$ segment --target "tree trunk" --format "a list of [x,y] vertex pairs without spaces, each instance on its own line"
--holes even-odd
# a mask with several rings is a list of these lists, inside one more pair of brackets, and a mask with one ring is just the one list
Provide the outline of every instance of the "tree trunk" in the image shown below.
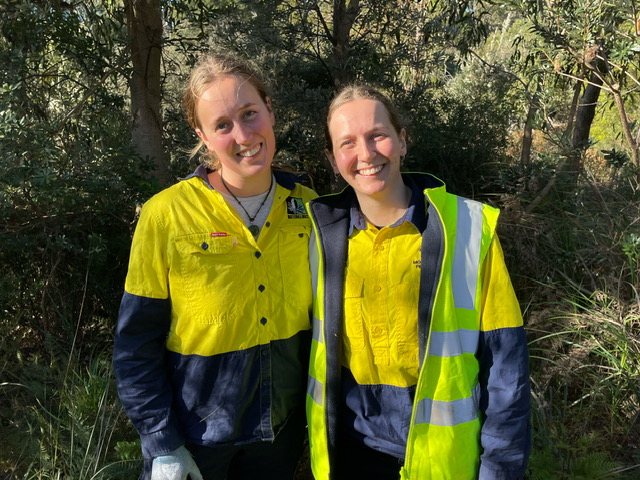
[[601,77],[597,73],[592,73],[581,98],[577,108],[574,126],[570,144],[571,150],[567,156],[567,160],[561,173],[563,178],[568,182],[568,186],[575,187],[583,170],[583,158],[584,152],[588,146],[589,142],[590,129],[594,119],[598,100],[603,82]]
[[143,158],[147,158],[152,162],[153,168],[152,174],[162,187],[169,182],[168,169],[164,155],[162,136],[161,91],[161,64],[163,27],[160,0],[124,0],[127,19],[133,70],[130,82],[132,118],[132,140],[138,154]]
[[542,78],[539,76],[537,83],[535,92],[530,102],[523,132],[523,137],[520,161],[522,166],[530,164],[531,149],[533,138],[533,125],[535,120],[535,116],[539,109],[539,94],[542,88]]
[[360,10],[359,0],[350,0],[347,7],[347,0],[334,0],[333,23],[333,28],[332,37],[334,50],[335,72],[334,83],[337,88],[349,82],[353,78],[348,68],[350,32],[354,22]]
[[533,124],[538,108],[534,99],[532,99],[531,103],[530,103],[523,131],[523,136],[521,153],[520,158],[520,164],[523,166],[530,164],[531,149],[533,138]]
[[563,141],[568,139],[571,135],[573,131],[573,127],[576,115],[577,109],[579,103],[580,95],[583,85],[583,81],[576,83],[568,117],[566,128],[563,134]]
[[596,74],[592,74],[581,98],[577,109],[571,144],[572,148],[583,150],[587,147],[590,133],[590,129],[594,119],[598,100],[603,82],[601,78]]

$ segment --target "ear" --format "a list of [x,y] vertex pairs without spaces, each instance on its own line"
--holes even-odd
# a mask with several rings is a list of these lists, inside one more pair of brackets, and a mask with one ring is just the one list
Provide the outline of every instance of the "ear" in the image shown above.
[[265,103],[268,111],[269,111],[271,119],[272,126],[275,126],[276,123],[275,114],[272,107],[272,103],[270,97],[266,96],[268,97],[265,97]]
[[329,150],[330,149],[325,148],[325,154],[328,160],[332,167],[333,171],[335,174],[339,174],[339,170],[336,163],[334,154]]
[[407,152],[406,131],[404,128],[402,128],[399,136],[401,152],[401,156],[405,156]]
[[208,141],[205,135],[201,130],[200,128],[195,128],[195,132],[203,143],[208,147],[206,148],[210,150],[209,146]]

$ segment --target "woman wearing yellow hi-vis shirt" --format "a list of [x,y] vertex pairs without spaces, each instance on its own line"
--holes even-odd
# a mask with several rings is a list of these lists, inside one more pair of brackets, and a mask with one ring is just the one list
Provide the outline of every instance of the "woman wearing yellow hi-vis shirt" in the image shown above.
[[200,140],[194,151],[204,153],[202,164],[189,176],[154,196],[144,205],[134,235],[114,346],[114,363],[120,399],[140,435],[145,464],[142,480],[215,480],[292,479],[305,434],[304,395],[310,337],[312,297],[308,250],[311,225],[303,204],[317,195],[299,182],[298,176],[272,169],[275,146],[275,117],[271,100],[257,72],[246,63],[228,55],[206,54],[192,72],[184,94],[186,117]]

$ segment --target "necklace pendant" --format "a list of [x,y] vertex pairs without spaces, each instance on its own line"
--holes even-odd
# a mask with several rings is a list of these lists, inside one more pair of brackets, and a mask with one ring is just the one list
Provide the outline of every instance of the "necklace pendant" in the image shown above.
[[252,224],[248,226],[248,228],[250,232],[254,237],[258,236],[260,230],[258,226],[256,225]]

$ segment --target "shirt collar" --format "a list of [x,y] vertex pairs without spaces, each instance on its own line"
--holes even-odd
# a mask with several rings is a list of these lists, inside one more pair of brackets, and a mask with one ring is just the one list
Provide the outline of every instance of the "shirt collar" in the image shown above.
[[[395,227],[400,225],[406,221],[411,223],[417,228],[420,233],[423,233],[426,227],[426,219],[425,200],[423,192],[413,179],[407,175],[402,176],[404,182],[411,190],[411,198],[407,209],[401,218],[389,227]],[[367,223],[364,217],[360,211],[356,196],[354,194],[350,210],[350,220],[349,235],[352,235],[354,229],[367,230]]]
[[184,177],[179,178],[180,181],[187,180],[191,178],[196,177],[201,178],[209,188],[213,189],[213,186],[210,184],[208,176],[208,169],[203,165],[201,164],[197,166],[194,172]]
[[[291,173],[284,171],[272,169],[272,173],[275,179],[276,183],[289,190],[293,190],[296,185],[296,181],[303,181],[303,175],[299,174]],[[193,173],[178,179],[181,180],[187,180],[194,177],[201,178],[209,188],[214,189],[214,187],[210,184],[208,175],[210,171],[208,168],[201,164],[199,164]]]

